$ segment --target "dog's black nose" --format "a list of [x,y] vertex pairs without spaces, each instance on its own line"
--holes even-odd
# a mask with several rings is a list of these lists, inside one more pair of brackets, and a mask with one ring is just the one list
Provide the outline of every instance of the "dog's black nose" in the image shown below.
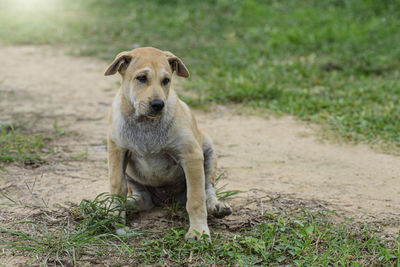
[[164,106],[164,102],[162,100],[156,99],[157,100],[152,100],[150,103],[151,108],[156,112],[160,112],[163,108]]

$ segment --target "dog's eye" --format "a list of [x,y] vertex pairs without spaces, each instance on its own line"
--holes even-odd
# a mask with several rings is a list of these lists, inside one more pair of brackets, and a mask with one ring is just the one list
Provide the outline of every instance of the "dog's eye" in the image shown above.
[[162,80],[162,84],[165,86],[169,84],[170,80],[169,78],[165,78]]
[[141,75],[135,78],[137,79],[137,80],[142,83],[146,83],[147,82],[147,78],[146,75]]

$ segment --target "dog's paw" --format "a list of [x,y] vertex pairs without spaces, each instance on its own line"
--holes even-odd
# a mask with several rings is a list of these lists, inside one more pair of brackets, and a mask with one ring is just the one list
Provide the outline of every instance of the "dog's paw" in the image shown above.
[[206,227],[202,227],[194,228],[190,227],[185,237],[186,240],[192,239],[196,240],[200,240],[203,236],[206,240],[211,240],[210,232],[208,226],[204,226]]
[[137,212],[149,210],[154,207],[150,194],[146,192],[141,192],[131,196],[126,202],[126,205],[129,211],[133,212]]
[[232,209],[228,203],[224,203],[219,201],[215,198],[211,198],[207,200],[207,210],[209,215],[212,215],[217,218],[222,218],[231,214],[232,213]]

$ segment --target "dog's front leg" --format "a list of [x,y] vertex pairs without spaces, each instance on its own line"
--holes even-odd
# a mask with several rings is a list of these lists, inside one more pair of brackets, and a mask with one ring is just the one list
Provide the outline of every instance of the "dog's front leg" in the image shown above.
[[207,223],[207,214],[206,203],[205,186],[204,163],[204,159],[202,153],[200,152],[198,153],[191,153],[190,155],[186,155],[182,161],[182,166],[185,173],[186,178],[187,190],[187,199],[186,208],[188,212],[190,224],[190,227],[186,235],[186,239],[191,238],[199,239],[202,234],[206,234],[210,237],[210,232]]
[[[128,188],[127,187],[127,182],[125,177],[126,161],[126,150],[122,149],[116,145],[109,135],[108,138],[108,162],[109,168],[110,190],[111,194],[117,194],[124,197],[127,195]],[[124,219],[126,215],[123,210],[119,215]],[[113,202],[113,208],[117,205],[123,203],[119,203]],[[118,212],[113,212],[116,213]]]

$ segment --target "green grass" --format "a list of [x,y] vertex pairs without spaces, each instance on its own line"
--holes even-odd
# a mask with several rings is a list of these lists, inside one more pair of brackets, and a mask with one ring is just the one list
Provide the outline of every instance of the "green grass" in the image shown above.
[[[295,264],[299,266],[334,265],[356,265],[361,266],[379,264],[390,264],[399,263],[399,241],[391,248],[367,229],[356,234],[350,233],[347,225],[335,226],[327,220],[326,214],[310,214],[305,211],[303,216],[295,217],[285,217],[267,214],[262,218],[262,222],[252,227],[244,227],[228,235],[221,233],[214,233],[214,237],[211,242],[182,242],[186,231],[177,229],[165,232],[165,236],[160,238],[154,235],[150,238],[141,239],[140,245],[135,246],[137,261],[146,264],[169,264],[173,263],[184,264],[190,263],[211,265],[215,264],[223,266],[228,265],[235,265],[244,266],[264,264],[268,265],[285,264]],[[192,261],[189,260],[192,254]]]
[[221,186],[218,185],[225,174],[226,173],[222,173],[216,177],[215,181],[216,191],[216,195],[219,200],[223,201],[230,197],[244,192],[245,191],[237,190],[225,190],[227,185],[228,184],[224,184]]
[[[218,229],[211,223],[213,237],[211,242],[206,240],[183,242],[187,227],[187,221],[183,218],[174,218],[171,225],[162,220],[143,231],[131,230],[131,236],[115,234],[115,228],[120,226],[120,217],[109,215],[113,208],[111,204],[115,197],[111,195],[101,194],[92,201],[85,200],[67,216],[60,216],[56,211],[50,212],[40,220],[28,222],[24,221],[14,223],[7,227],[0,227],[1,238],[0,247],[10,249],[15,253],[33,256],[31,261],[35,263],[35,258],[40,259],[42,264],[54,263],[65,264],[81,264],[85,262],[92,262],[112,263],[115,267],[122,264],[177,265],[187,264],[198,265],[210,265],[215,264],[219,266],[232,265],[244,266],[255,265],[275,265],[294,264],[298,266],[350,266],[394,265],[400,263],[400,239],[384,240],[365,225],[354,226],[349,220],[337,225],[332,219],[332,212],[321,212],[311,213],[306,210],[289,215],[259,214],[254,216],[252,222],[239,222],[236,227],[224,230]],[[49,226],[45,219],[50,217],[58,219]],[[114,208],[123,210],[121,205]]]
[[384,143],[400,147],[400,49],[397,45],[400,41],[400,2],[393,0],[376,1],[372,0],[307,0],[259,1],[255,0],[239,1],[216,0],[200,1],[179,0],[171,1],[113,1],[109,0],[69,1],[62,0],[54,1],[38,0],[29,5],[29,1],[17,1],[5,0],[0,5],[0,38],[5,42],[21,44],[47,44],[68,46],[74,54],[95,56],[111,61],[118,52],[138,46],[153,46],[171,51],[183,58],[193,76],[183,85],[199,94],[190,101],[199,105],[215,101],[222,103],[235,102],[263,108],[268,112],[279,114],[291,114],[308,121],[321,123],[340,136],[348,140],[376,143]]
[[67,130],[56,122],[53,123],[53,129],[49,130],[40,130],[35,128],[37,120],[30,121],[26,119],[20,119],[16,118],[13,122],[0,124],[0,169],[3,170],[6,165],[12,162],[19,163],[31,168],[35,168],[54,160],[56,157],[61,158],[80,160],[86,156],[87,152],[76,155],[63,154],[61,150],[56,148],[54,142],[63,136],[71,135],[76,133]]
[[74,215],[68,218],[62,218],[54,227],[54,220],[50,226],[44,218],[39,221],[24,221],[11,223],[15,227],[25,226],[26,230],[15,230],[11,228],[4,227],[0,227],[0,233],[6,233],[10,238],[0,242],[1,247],[14,250],[32,256],[32,263],[35,257],[39,257],[43,265],[53,262],[60,265],[71,263],[75,265],[79,256],[82,253],[100,256],[107,254],[107,248],[112,247],[119,253],[123,248],[124,242],[122,238],[115,234],[115,228],[122,220],[117,216],[108,216],[109,212],[117,211],[123,206],[111,207],[111,203],[116,197],[111,195],[101,194],[92,201],[82,201],[80,205],[79,209],[73,210]]
[[27,164],[39,164],[45,162],[47,156],[56,154],[50,145],[49,147],[49,142],[57,137],[66,134],[57,124],[54,124],[54,133],[32,133],[27,130],[23,123],[17,122],[19,123],[13,123],[0,125],[0,163],[19,162]]

